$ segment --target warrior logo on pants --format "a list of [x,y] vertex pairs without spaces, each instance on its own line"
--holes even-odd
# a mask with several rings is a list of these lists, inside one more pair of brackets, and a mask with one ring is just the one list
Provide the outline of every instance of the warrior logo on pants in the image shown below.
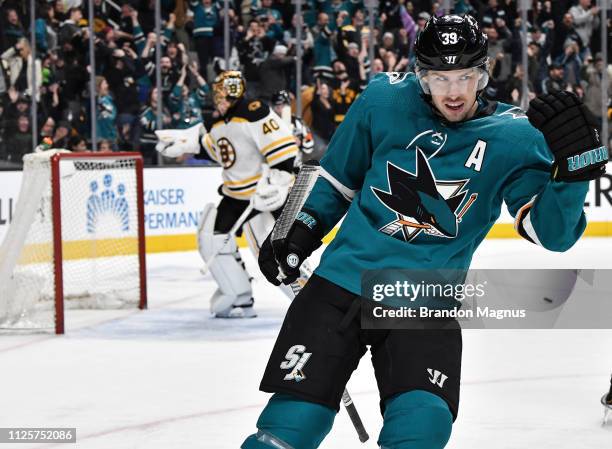
[[285,357],[287,359],[280,364],[280,368],[286,370],[292,370],[289,374],[285,375],[284,380],[293,380],[297,382],[303,381],[306,377],[303,372],[303,368],[312,354],[304,351],[306,351],[306,347],[302,345],[295,345],[290,348]]

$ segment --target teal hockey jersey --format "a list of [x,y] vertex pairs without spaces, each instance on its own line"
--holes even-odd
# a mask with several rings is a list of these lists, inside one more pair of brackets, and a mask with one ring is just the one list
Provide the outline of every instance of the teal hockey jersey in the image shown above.
[[499,216],[504,201],[515,220],[515,228],[522,237],[549,250],[564,251],[570,248],[582,234],[586,226],[583,204],[588,190],[588,182],[572,183],[554,182],[549,179],[553,156],[540,131],[531,126],[522,109],[507,104],[481,101],[476,115],[470,120],[459,123],[444,123],[421,96],[422,91],[413,73],[382,73],[377,75],[351,107],[345,119],[334,135],[321,164],[321,173],[303,208],[315,218],[327,234],[346,213],[337,235],[323,253],[317,274],[356,294],[361,294],[361,275],[366,270],[389,269],[468,269],[474,252]]

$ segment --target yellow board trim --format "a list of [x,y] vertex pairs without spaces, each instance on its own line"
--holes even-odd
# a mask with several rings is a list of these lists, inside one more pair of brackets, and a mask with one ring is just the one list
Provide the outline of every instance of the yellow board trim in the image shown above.
[[[194,234],[180,234],[176,235],[152,236],[146,237],[147,247],[147,252],[184,251],[193,250],[197,248],[196,238]],[[515,230],[512,223],[498,223],[491,229],[486,238],[489,239],[498,239],[521,238]],[[612,222],[591,222],[588,225],[584,235],[586,237],[612,237]],[[323,241],[326,244],[331,242],[340,228],[336,227],[326,235]],[[245,237],[239,237],[236,240],[240,248],[245,248],[248,246]]]
[[[86,240],[64,242],[63,247],[64,260],[89,259],[103,257],[132,255],[137,253],[137,240],[134,236],[130,238],[104,239],[98,240],[96,245],[92,245]],[[196,233],[183,234],[159,235],[146,237],[146,247],[147,253],[189,251],[197,249]],[[48,263],[52,262],[52,250],[51,243],[25,245],[19,260],[18,264]],[[520,238],[512,223],[498,223],[491,229],[486,238],[491,239],[501,239]],[[612,222],[591,222],[587,226],[583,237],[612,237]],[[335,236],[339,228],[335,227],[322,241],[329,244]],[[244,248],[248,246],[244,236],[236,239],[239,247]]]
[[[103,257],[122,256],[133,255],[138,253],[138,239],[135,237],[128,237],[124,238],[66,241],[62,245],[62,254],[64,260],[94,259]],[[25,245],[21,253],[18,264],[51,263],[53,256],[52,245],[50,241],[46,243],[41,243]]]

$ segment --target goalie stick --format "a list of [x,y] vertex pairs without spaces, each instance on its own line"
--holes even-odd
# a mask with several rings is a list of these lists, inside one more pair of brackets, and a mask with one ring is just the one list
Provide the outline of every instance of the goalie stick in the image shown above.
[[[289,193],[288,198],[283,209],[272,230],[271,239],[272,246],[274,247],[274,242],[279,242],[287,238],[289,232],[299,212],[303,206],[317,179],[320,168],[319,162],[313,160],[303,164],[292,188]],[[359,439],[362,443],[367,441],[369,437],[357,410],[347,390],[343,389],[342,402],[357,432]],[[296,296],[301,288],[295,281],[291,286]],[[278,280],[281,281],[286,277],[279,266],[279,271]]]

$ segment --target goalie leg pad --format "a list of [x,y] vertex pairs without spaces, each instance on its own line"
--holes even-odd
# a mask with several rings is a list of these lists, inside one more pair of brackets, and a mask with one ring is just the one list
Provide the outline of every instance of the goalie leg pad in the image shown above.
[[451,436],[453,417],[446,402],[435,394],[421,390],[414,390],[397,395],[387,400],[384,416],[384,423],[379,438],[378,443],[382,449],[443,449]]
[[258,433],[248,437],[240,449],[268,449],[272,448],[283,449],[317,449],[332,427],[336,411],[325,406],[301,400],[291,395],[278,393],[273,395],[262,412],[257,422]]
[[218,287],[211,301],[211,312],[216,314],[224,311],[233,306],[241,306],[250,305],[252,301],[252,291],[249,276],[243,265],[234,237],[226,234],[214,234],[214,227],[217,211],[213,204],[207,204],[204,209],[198,231],[198,250],[205,263],[214,258],[208,268]]

